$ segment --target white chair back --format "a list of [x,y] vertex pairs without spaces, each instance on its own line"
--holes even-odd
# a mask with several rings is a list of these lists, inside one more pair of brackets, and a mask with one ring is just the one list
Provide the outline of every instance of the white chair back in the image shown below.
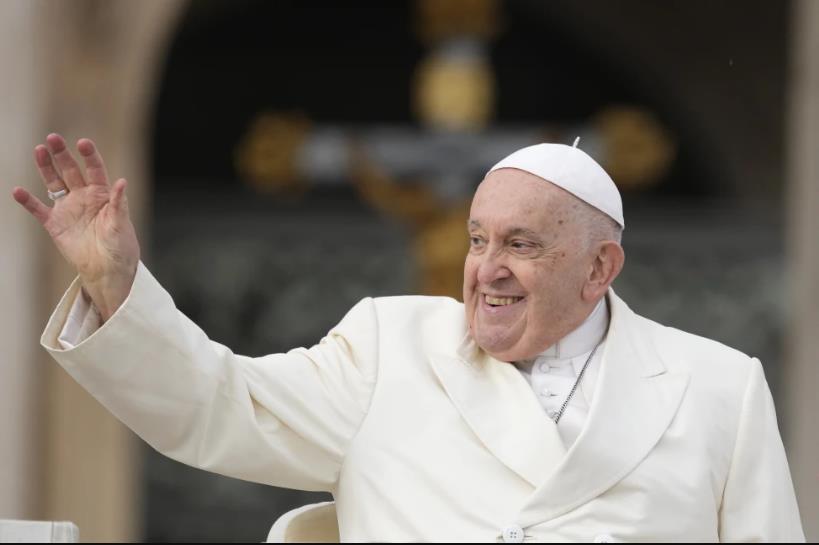
[[334,543],[340,542],[337,518],[334,501],[328,501],[304,506],[290,511],[281,516],[274,524],[267,537],[267,542],[276,543],[288,543],[311,542]]
[[79,531],[77,526],[70,522],[44,521],[6,520],[0,520],[0,543],[29,543],[33,542],[46,543],[77,543],[79,539]]

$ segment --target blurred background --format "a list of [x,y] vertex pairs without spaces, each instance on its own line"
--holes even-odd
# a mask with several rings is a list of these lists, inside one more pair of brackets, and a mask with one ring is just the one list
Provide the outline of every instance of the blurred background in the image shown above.
[[41,351],[37,341],[48,316],[73,276],[39,227],[8,195],[16,184],[44,193],[30,151],[50,131],[96,139],[113,176],[128,177],[132,212],[141,234],[144,261],[184,311],[211,336],[242,354],[259,355],[315,343],[361,297],[414,293],[460,296],[468,204],[486,169],[514,148],[545,141],[579,144],[610,172],[624,197],[626,266],[614,288],[639,314],[720,341],[762,359],[774,396],[808,538],[819,539],[819,370],[819,218],[819,1],[654,1],[420,0],[342,2],[234,0],[61,0],[6,0],[0,4],[0,184],[8,196],[0,200],[0,344],[0,518],[72,520],[85,540],[261,541],[278,515],[325,496],[250,484],[194,470],[158,455],[114,420]]

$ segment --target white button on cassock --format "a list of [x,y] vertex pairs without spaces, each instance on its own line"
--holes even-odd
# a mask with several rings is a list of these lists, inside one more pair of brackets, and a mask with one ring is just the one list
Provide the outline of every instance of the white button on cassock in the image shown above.
[[611,535],[605,534],[599,534],[601,535],[597,535],[594,539],[594,543],[613,543],[614,541],[613,537]]
[[502,538],[505,543],[522,543],[524,540],[524,531],[520,526],[516,525],[511,525],[506,527],[502,531]]

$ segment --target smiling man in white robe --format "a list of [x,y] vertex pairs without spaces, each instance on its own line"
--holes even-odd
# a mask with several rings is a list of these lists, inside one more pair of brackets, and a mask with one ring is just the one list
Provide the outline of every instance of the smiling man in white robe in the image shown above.
[[407,296],[361,300],[317,345],[257,358],[244,357],[213,341],[181,312],[139,259],[139,245],[128,214],[125,179],[111,184],[99,153],[90,139],[77,142],[82,167],[57,134],[35,149],[36,162],[55,206],[49,208],[22,187],[13,195],[44,227],[78,274],[47,324],[41,342],[54,358],[103,405],[161,453],[196,467],[255,482],[332,493],[339,537],[346,541],[804,541],[804,537],[770,392],[759,361],[718,343],[657,324],[634,313],[610,288],[625,263],[620,239],[624,224],[620,195],[606,172],[579,148],[547,143],[517,151],[492,168],[476,191],[465,233],[471,240],[464,271],[464,304],[449,298]]

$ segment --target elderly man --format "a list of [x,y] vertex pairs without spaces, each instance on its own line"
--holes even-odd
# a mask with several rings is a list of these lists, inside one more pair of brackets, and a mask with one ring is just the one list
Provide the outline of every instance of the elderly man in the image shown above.
[[317,346],[259,358],[242,357],[214,342],[174,307],[174,302],[139,261],[139,247],[128,213],[124,179],[110,185],[101,157],[89,139],[76,144],[85,168],[76,163],[61,137],[51,134],[34,155],[55,206],[49,208],[20,187],[13,196],[41,222],[79,276],[58,306],[41,339],[44,346],[69,373],[126,424],[160,452],[191,465],[235,477],[280,486],[333,492],[341,539],[356,541],[804,541],[770,393],[759,361],[720,344],[656,324],[635,314],[609,287],[625,263],[619,237],[624,224],[619,194],[605,171],[577,147],[543,144],[513,153],[490,171],[475,193],[468,226],[471,245],[464,269],[464,305],[448,298],[400,297],[361,300]]

